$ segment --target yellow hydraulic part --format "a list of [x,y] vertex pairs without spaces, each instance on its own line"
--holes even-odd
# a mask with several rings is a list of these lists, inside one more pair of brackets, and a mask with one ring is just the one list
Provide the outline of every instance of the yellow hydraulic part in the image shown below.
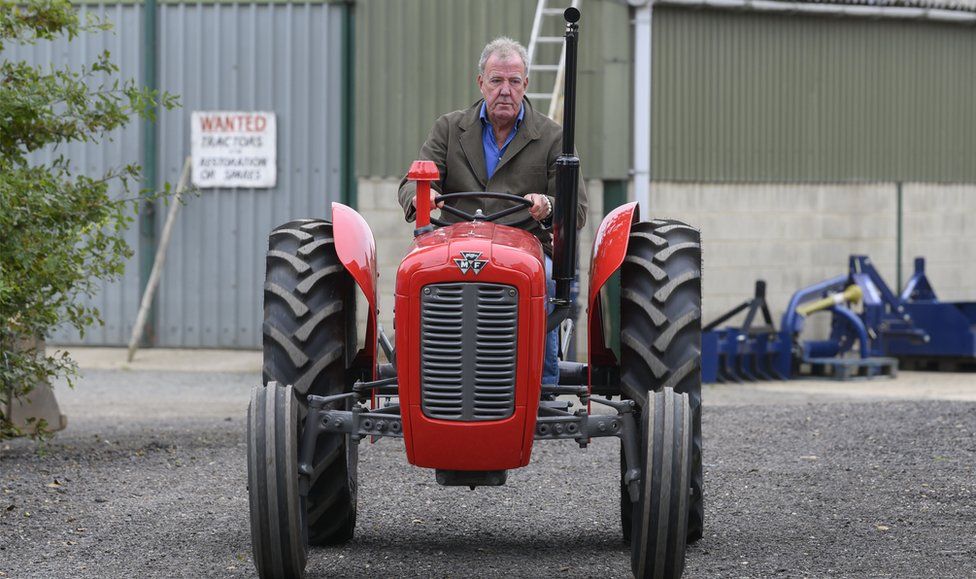
[[863,295],[861,288],[857,285],[849,285],[843,292],[833,294],[819,300],[797,307],[797,313],[805,316],[811,313],[825,309],[845,302],[856,303],[862,299]]

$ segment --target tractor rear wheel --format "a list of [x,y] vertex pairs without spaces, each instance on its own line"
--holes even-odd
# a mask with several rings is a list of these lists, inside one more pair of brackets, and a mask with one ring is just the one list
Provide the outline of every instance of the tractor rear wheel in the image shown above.
[[677,394],[671,387],[650,394],[641,414],[640,467],[640,494],[633,506],[631,541],[632,572],[636,578],[678,579],[683,572],[688,531],[688,507],[691,471],[692,421],[688,394]]
[[248,473],[248,486],[252,543],[255,565],[260,577],[305,577],[307,540],[305,520],[305,499],[299,494],[298,471],[298,449],[299,433],[298,404],[291,385],[283,386],[271,381],[267,386],[252,389],[247,421]]
[[[688,395],[691,408],[693,428],[691,494],[687,541],[692,544],[703,536],[703,474],[701,420],[701,266],[702,260],[700,235],[697,230],[677,220],[653,220],[632,225],[625,260],[621,269],[621,378],[623,394],[643,406],[650,392],[669,388]],[[626,493],[621,492],[621,512],[631,507]]]
[[[263,348],[264,352],[263,377],[265,383],[276,382],[293,386],[300,407],[298,416],[302,422],[307,414],[307,395],[327,396],[350,391],[352,382],[348,369],[356,349],[355,282],[338,259],[331,223],[323,220],[298,220],[277,227],[270,235],[264,298]],[[356,445],[345,435],[322,435],[317,442],[306,502],[309,544],[316,545],[343,543],[353,538],[357,508]]]

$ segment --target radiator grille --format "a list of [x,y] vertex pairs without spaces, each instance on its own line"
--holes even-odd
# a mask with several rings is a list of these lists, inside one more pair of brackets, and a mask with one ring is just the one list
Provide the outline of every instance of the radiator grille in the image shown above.
[[446,420],[477,421],[505,419],[514,413],[514,404],[517,342],[518,291],[512,286],[496,284],[454,283],[428,285],[423,289],[421,304],[421,373],[422,409],[426,416]]

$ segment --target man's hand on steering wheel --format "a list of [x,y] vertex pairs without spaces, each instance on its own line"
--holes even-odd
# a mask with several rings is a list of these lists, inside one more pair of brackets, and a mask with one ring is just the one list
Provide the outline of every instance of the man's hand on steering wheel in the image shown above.
[[531,193],[524,196],[526,199],[532,202],[532,206],[529,208],[529,212],[535,221],[542,221],[551,215],[552,211],[552,206],[548,197],[542,194],[535,193]]

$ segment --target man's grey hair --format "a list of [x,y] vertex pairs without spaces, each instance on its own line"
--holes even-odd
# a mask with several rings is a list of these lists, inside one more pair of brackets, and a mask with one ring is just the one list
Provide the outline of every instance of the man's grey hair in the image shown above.
[[506,59],[514,55],[520,57],[523,63],[526,77],[528,73],[528,57],[526,49],[518,42],[508,37],[502,36],[490,41],[484,48],[481,54],[479,62],[479,72],[483,74],[485,70],[486,63],[492,54],[496,55],[501,59]]

